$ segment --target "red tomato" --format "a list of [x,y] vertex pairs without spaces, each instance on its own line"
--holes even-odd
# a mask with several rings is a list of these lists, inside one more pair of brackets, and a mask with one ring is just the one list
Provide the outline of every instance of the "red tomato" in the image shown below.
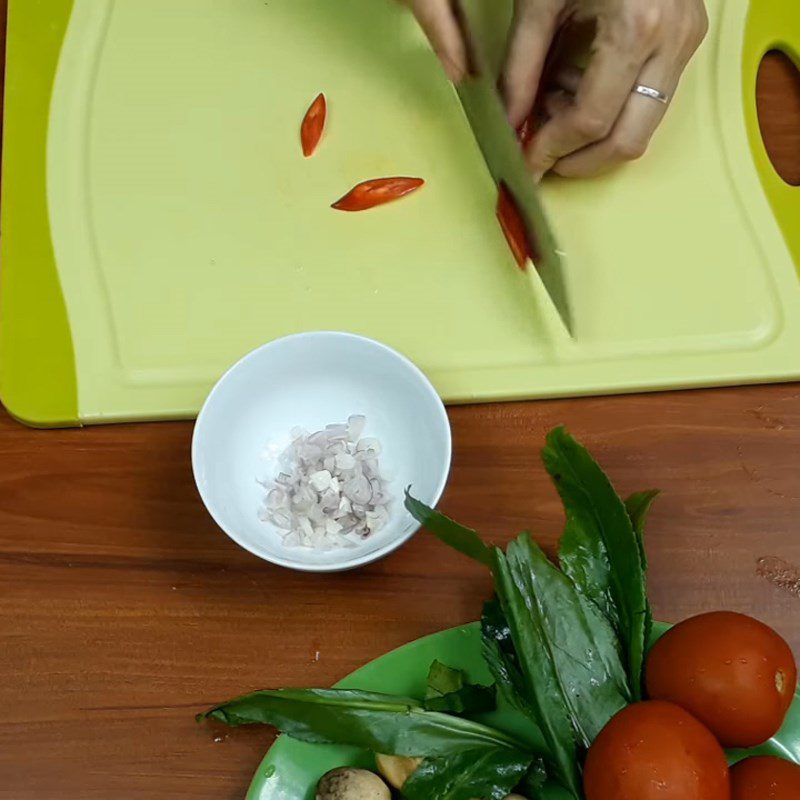
[[732,800],[798,800],[800,796],[800,766],[777,757],[764,756],[748,758],[731,768]]
[[669,630],[651,649],[646,666],[646,683],[649,697],[677,703],[703,722],[725,747],[752,747],[768,739],[777,732],[793,699],[797,681],[796,665],[790,648],[775,631],[751,617],[731,612],[712,612],[687,619]]
[[727,762],[723,750],[710,732],[687,712],[671,703],[648,701],[627,706],[610,720],[590,747],[585,763],[583,783],[586,800],[730,800],[730,791]]
[[419,178],[401,177],[389,177],[368,180],[358,184],[331,206],[335,209],[346,211],[360,211],[381,205],[409,194],[424,185],[424,180]]

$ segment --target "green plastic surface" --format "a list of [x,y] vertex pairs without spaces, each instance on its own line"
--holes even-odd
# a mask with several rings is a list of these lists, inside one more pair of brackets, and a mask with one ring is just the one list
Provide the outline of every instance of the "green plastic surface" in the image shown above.
[[44,427],[78,423],[77,387],[71,336],[51,243],[46,203],[46,171],[45,154],[51,90],[61,44],[70,14],[71,0],[11,0],[8,11],[6,59],[2,187],[0,257],[0,396],[8,412],[25,423]]
[[[534,275],[518,272],[494,218],[495,192],[455,95],[411,17],[395,0],[195,0],[188,15],[183,0],[75,0],[63,43],[60,34],[71,0],[12,0],[8,67],[13,83],[6,117],[9,140],[3,186],[3,291],[0,387],[14,414],[36,424],[191,417],[218,376],[245,351],[283,334],[320,328],[352,330],[392,344],[422,366],[445,399],[452,402],[627,391],[791,379],[800,376],[800,285],[776,216],[791,244],[792,206],[766,199],[746,126],[756,63],[744,48],[747,0],[709,0],[712,28],[646,158],[598,180],[545,182],[544,198],[565,255],[577,339],[567,338]],[[334,212],[328,205],[359,180],[391,173],[425,177],[425,188],[400,202],[357,215]],[[328,95],[330,116],[324,140],[311,160],[301,156],[297,128],[308,103],[321,89]],[[484,22],[496,46],[501,42],[509,4],[499,1]]]
[[[350,675],[338,685],[342,687],[424,697],[428,666],[435,659],[466,670],[472,680],[490,682],[491,678],[481,656],[479,623],[443,631],[416,641],[378,658]],[[374,762],[369,754],[351,748],[305,744],[282,735],[270,750],[255,774],[246,800],[312,800],[317,780],[328,770],[340,766],[350,765],[374,768]],[[781,755],[800,764],[800,696],[799,692],[781,730],[775,738],[758,749],[759,753]],[[503,710],[494,713],[491,719],[508,730],[519,730],[520,718],[511,711]],[[656,625],[655,636],[664,632],[668,626]]]
[[756,79],[758,68],[764,55],[771,50],[781,50],[800,70],[800,5],[794,0],[759,0],[751,3],[748,21],[743,60],[743,82],[745,90],[748,131],[751,146],[763,185],[797,267],[800,272],[800,186],[793,186],[783,181],[772,166],[760,132],[756,103]]

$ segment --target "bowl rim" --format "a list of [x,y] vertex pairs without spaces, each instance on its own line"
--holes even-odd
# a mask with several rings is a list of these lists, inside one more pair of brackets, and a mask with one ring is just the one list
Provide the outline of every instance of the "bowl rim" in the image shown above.
[[258,558],[281,567],[301,572],[316,573],[330,573],[351,570],[372,563],[389,555],[409,541],[423,527],[416,521],[408,531],[375,550],[365,554],[326,564],[305,563],[292,561],[260,552],[243,541],[222,520],[211,506],[198,477],[199,465],[200,432],[209,408],[220,388],[231,376],[249,361],[257,359],[262,353],[296,339],[308,339],[333,338],[356,340],[374,347],[390,357],[399,361],[411,370],[431,399],[445,434],[445,463],[430,504],[432,508],[438,504],[445,490],[452,466],[452,431],[445,405],[428,377],[411,359],[388,345],[366,336],[345,331],[317,330],[290,334],[267,342],[248,352],[231,365],[218,379],[206,397],[196,418],[192,434],[191,449],[192,474],[197,490],[206,509],[216,524],[232,541]]

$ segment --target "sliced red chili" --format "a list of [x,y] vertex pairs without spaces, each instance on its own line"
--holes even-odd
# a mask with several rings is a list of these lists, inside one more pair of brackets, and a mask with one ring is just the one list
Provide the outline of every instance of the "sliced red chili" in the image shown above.
[[306,157],[312,156],[321,138],[325,124],[327,112],[326,100],[324,94],[320,93],[314,100],[308,109],[303,119],[301,126],[301,141],[303,153]]
[[511,250],[520,269],[525,270],[527,266],[527,260],[533,258],[532,248],[529,243],[524,223],[512,194],[504,183],[500,183],[498,190],[498,196],[496,210],[496,215]]
[[537,128],[537,112],[532,110],[530,114],[523,121],[516,131],[518,140],[523,150],[526,150],[533,138]]
[[553,73],[559,63],[559,59],[562,48],[564,28],[560,28],[556,34],[545,62],[539,84],[539,90],[529,113],[516,130],[518,140],[523,150],[527,150],[528,146],[547,118],[544,99],[546,92],[552,88],[552,81]]
[[367,180],[358,184],[341,198],[332,204],[333,208],[344,211],[361,211],[393,201],[414,191],[424,185],[424,180],[419,178],[405,177],[387,177]]

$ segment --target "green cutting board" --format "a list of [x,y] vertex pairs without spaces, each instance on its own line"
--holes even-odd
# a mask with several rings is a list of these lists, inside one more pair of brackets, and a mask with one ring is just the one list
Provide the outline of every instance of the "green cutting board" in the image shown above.
[[[344,329],[372,336],[405,352],[425,370],[446,400],[456,402],[612,392],[789,379],[800,376],[800,287],[790,251],[800,252],[798,189],[785,187],[772,171],[758,135],[754,104],[755,75],[762,52],[777,43],[797,59],[800,19],[795,0],[760,0],[749,21],[747,0],[709,0],[712,28],[647,156],[599,180],[546,182],[545,199],[567,260],[567,279],[576,325],[574,341],[560,327],[536,277],[518,272],[494,217],[495,191],[452,89],[406,10],[391,0],[10,0],[7,65],[6,130],[2,188],[2,285],[0,295],[0,393],[11,414],[39,426],[193,416],[215,379],[244,352],[268,340],[305,329]],[[424,176],[424,189],[397,203],[360,214],[336,213],[329,204],[361,179],[394,174]],[[324,140],[313,159],[302,158],[297,131],[306,106],[320,90],[327,94],[330,116]],[[496,43],[507,19],[507,3],[496,3],[500,18],[488,22]]]

